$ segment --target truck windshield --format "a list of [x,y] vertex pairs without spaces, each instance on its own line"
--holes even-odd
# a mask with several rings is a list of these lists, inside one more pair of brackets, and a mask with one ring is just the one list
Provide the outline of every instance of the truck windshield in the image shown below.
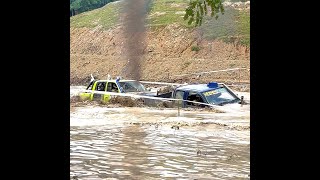
[[206,99],[207,99],[208,103],[212,104],[221,105],[229,103],[233,103],[238,101],[238,98],[231,94],[226,88],[223,87],[218,89],[207,91],[202,93]]
[[139,92],[146,91],[145,87],[139,82],[137,81],[128,81],[122,82],[120,81],[119,83],[122,88],[124,92]]

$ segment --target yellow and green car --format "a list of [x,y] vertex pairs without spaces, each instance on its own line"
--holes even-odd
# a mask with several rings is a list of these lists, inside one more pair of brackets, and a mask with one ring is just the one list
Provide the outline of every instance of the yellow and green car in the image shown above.
[[107,94],[104,94],[94,93],[94,91],[100,91],[107,92],[120,93],[141,92],[146,92],[146,90],[144,86],[138,81],[134,80],[123,80],[118,79],[114,80],[92,80],[89,84],[86,89],[88,91],[84,92],[81,92],[79,95],[81,100],[96,100],[106,102],[110,101],[111,95]]

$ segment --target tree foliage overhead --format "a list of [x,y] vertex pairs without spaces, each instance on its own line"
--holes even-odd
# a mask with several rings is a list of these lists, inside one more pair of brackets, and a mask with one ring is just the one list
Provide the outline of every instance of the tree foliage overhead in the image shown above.
[[196,27],[197,26],[201,26],[203,19],[204,15],[207,15],[209,12],[211,17],[215,17],[216,20],[219,17],[218,14],[220,11],[222,15],[223,13],[224,15],[224,8],[222,4],[222,0],[190,0],[189,4],[185,11],[186,13],[184,17],[184,20],[188,20],[188,23],[189,25],[193,23],[194,21]]

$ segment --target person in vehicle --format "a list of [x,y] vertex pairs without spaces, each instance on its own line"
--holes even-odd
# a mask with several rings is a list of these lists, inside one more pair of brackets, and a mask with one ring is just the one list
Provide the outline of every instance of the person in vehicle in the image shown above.
[[97,87],[97,91],[104,91],[105,89],[105,84],[107,83],[101,82],[103,83],[99,83]]
[[118,88],[116,84],[114,83],[112,83],[112,86],[111,91],[114,92],[118,92]]

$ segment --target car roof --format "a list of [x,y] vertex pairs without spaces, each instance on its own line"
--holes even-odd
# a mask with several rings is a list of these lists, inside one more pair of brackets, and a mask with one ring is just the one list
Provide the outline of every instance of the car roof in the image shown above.
[[[205,92],[210,90],[214,90],[218,88],[216,87],[208,87],[208,84],[191,84],[193,85],[188,85],[182,86],[177,88],[176,90],[190,91],[199,92]],[[220,85],[219,87],[221,87]]]
[[[116,80],[98,80],[95,82],[114,82],[115,84]],[[119,80],[119,82],[128,82],[135,81],[137,80]]]

